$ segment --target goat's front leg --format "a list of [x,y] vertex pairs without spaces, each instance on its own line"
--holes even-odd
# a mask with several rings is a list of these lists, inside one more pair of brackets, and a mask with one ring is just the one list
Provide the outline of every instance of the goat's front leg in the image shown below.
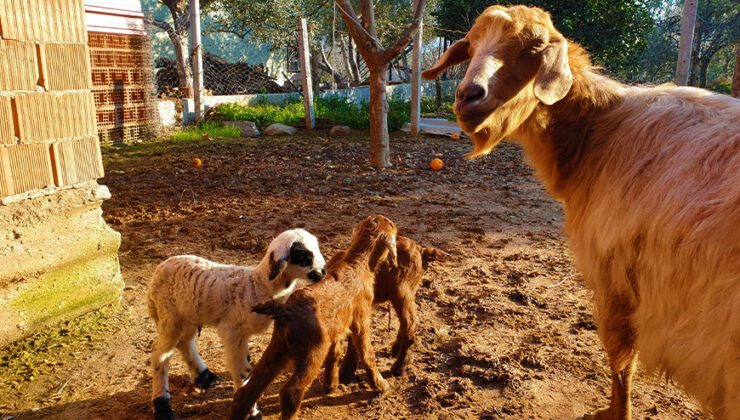
[[219,326],[218,332],[224,344],[226,360],[225,361],[228,369],[232,377],[234,389],[239,390],[247,381],[251,373],[252,369],[249,357],[249,336],[243,335],[242,331],[229,325]]
[[637,353],[634,347],[634,331],[630,324],[630,317],[632,313],[632,309],[626,297],[616,296],[610,296],[606,303],[597,309],[598,318],[597,322],[599,335],[608,355],[612,374],[612,380],[611,399],[609,407],[598,411],[592,415],[585,416],[586,419],[607,420],[631,420],[631,403],[630,399],[633,377],[636,367]]
[[382,376],[377,367],[375,353],[371,341],[371,336],[370,321],[369,316],[359,316],[351,327],[352,333],[352,339],[353,343],[356,348],[359,358],[368,375],[369,382],[373,388],[381,393],[385,393],[389,388],[389,384]]

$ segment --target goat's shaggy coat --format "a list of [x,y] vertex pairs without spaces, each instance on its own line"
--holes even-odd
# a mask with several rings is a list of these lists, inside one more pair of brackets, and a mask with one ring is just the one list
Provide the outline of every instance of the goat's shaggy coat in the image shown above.
[[452,47],[424,77],[435,77],[448,66],[471,59],[470,67],[458,89],[455,111],[462,127],[472,135],[476,155],[488,153],[503,137],[511,136],[522,143],[525,153],[550,192],[565,204],[566,229],[578,268],[594,293],[598,332],[607,352],[612,370],[612,395],[610,408],[595,413],[597,418],[622,419],[631,417],[629,397],[637,353],[649,369],[660,369],[698,398],[719,419],[735,418],[740,412],[740,100],[699,89],[669,86],[648,88],[624,86],[596,73],[582,47],[567,41],[553,26],[548,14],[537,8],[493,6],[482,13],[466,37]]
[[251,312],[254,304],[270,301],[284,302],[296,288],[297,279],[317,281],[323,278],[325,262],[315,237],[302,229],[285,231],[272,241],[265,256],[257,266],[253,267],[220,264],[195,256],[177,256],[167,259],[156,268],[148,290],[148,310],[157,327],[157,336],[154,342],[151,358],[153,373],[152,395],[156,418],[172,418],[168,380],[169,361],[176,347],[186,361],[197,386],[203,388],[211,387],[218,378],[207,369],[196,348],[196,336],[202,326],[215,326],[223,342],[226,355],[226,363],[237,390],[241,386],[251,370],[249,363],[249,339],[252,335],[265,332],[272,322],[270,317]]
[[[398,317],[400,325],[396,339],[391,348],[391,352],[396,359],[390,370],[391,374],[395,376],[401,376],[410,360],[410,350],[415,341],[418,320],[415,298],[416,293],[422,282],[424,274],[430,263],[448,255],[434,247],[424,247],[413,240],[403,236],[398,236],[396,245],[397,253],[397,265],[393,265],[390,261],[386,261],[378,266],[375,271],[374,294],[373,305],[391,302]],[[340,370],[340,381],[347,382],[352,381],[358,362],[354,347],[350,344]],[[347,251],[341,251],[332,257],[326,265],[331,266],[334,262],[345,258]]]
[[317,376],[322,364],[326,360],[324,385],[330,393],[338,386],[338,358],[341,345],[349,332],[373,388],[383,393],[390,387],[378,370],[371,341],[370,319],[373,297],[374,272],[379,264],[389,258],[395,265],[396,257],[396,225],[384,216],[370,216],[355,227],[350,247],[343,258],[328,266],[328,273],[323,281],[299,290],[290,297],[285,304],[269,303],[255,306],[255,312],[272,315],[276,322],[271,340],[246,385],[236,393],[232,406],[231,419],[243,419],[249,413],[257,417],[254,406],[265,389],[288,363],[292,363],[294,371],[290,378],[280,391],[280,403],[282,418],[289,419],[297,417],[304,393]]

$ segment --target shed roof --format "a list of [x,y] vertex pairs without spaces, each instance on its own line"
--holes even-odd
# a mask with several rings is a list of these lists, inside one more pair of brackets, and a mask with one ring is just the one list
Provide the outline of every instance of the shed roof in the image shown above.
[[87,29],[88,32],[95,32],[136,35],[145,35],[144,17],[140,0],[85,0],[85,5]]

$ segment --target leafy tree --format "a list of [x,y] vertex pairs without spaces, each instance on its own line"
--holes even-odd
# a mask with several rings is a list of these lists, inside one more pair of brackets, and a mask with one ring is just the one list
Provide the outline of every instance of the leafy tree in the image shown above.
[[[603,0],[536,0],[523,2],[527,5],[541,7],[551,14],[555,25],[565,36],[580,43],[592,54],[594,61],[615,75],[625,78],[633,77],[638,62],[646,45],[646,32],[652,27],[652,18],[644,2],[640,0],[628,0],[615,2]],[[476,17],[488,6],[496,4],[507,4],[511,2],[494,0],[440,0],[438,9],[433,13],[440,27],[439,34],[452,39],[460,38],[472,25]]]

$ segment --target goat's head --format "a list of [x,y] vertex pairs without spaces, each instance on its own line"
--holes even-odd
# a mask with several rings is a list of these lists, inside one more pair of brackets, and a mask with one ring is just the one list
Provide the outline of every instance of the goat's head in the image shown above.
[[302,229],[292,229],[284,232],[277,236],[271,243],[268,248],[270,270],[269,279],[274,280],[282,276],[293,279],[309,280],[313,282],[318,282],[325,276],[326,272],[324,258],[320,251],[317,237]]
[[370,252],[369,267],[374,272],[378,265],[387,260],[395,267],[397,264],[397,253],[396,246],[397,228],[394,222],[382,215],[376,215],[374,216],[369,216],[354,227],[352,235],[352,244],[350,249],[357,248],[364,249]]
[[474,145],[473,157],[488,153],[496,144],[519,128],[533,112],[538,104],[551,105],[565,97],[571,87],[573,78],[568,61],[568,43],[564,36],[555,29],[549,15],[541,9],[522,6],[491,6],[481,14],[465,37],[452,45],[433,67],[424,72],[423,76],[428,79],[435,78],[448,67],[470,60],[469,66],[464,78],[457,88],[454,110],[461,127],[470,134]]

